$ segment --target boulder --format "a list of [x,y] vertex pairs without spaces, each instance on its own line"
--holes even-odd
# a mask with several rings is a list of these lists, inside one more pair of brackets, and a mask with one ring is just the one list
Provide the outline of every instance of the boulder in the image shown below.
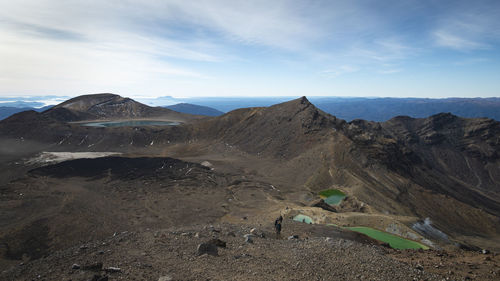
[[226,248],[226,242],[219,239],[218,239],[215,238],[210,240],[206,243],[210,243],[216,245],[217,247]]
[[218,249],[217,245],[214,244],[209,242],[205,242],[198,245],[197,250],[197,255],[200,256],[204,254],[206,254],[214,256],[218,256]]
[[318,207],[328,211],[334,212],[338,212],[336,208],[335,207],[330,205],[323,200],[324,199],[318,199],[320,200],[315,201],[310,205],[313,207]]

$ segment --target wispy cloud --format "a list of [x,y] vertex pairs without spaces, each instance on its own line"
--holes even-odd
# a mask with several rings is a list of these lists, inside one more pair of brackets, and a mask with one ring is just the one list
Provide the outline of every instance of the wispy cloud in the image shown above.
[[378,72],[381,74],[391,74],[398,73],[403,71],[404,70],[400,68],[398,69],[389,69],[379,70]]
[[454,62],[454,65],[461,66],[478,64],[488,62],[489,60],[485,58],[478,57],[474,58],[475,57],[471,58],[466,58],[459,61]]
[[[464,56],[455,58],[457,63],[471,56],[488,58],[488,54],[479,54],[475,52],[498,52],[500,40],[500,6],[496,0],[488,0],[471,2],[467,0],[444,1],[416,0],[359,1],[245,0],[206,0],[192,1],[178,0],[108,1],[88,0],[59,1],[55,0],[25,0],[0,2],[0,94],[17,89],[39,90],[57,88],[68,93],[87,91],[111,91],[115,89],[131,93],[163,95],[178,91],[185,95],[200,95],[199,91],[223,92],[263,90],[256,87],[256,81],[268,81],[273,73],[281,74],[282,85],[277,85],[273,92],[292,90],[298,78],[321,72],[320,77],[361,76],[365,73],[381,74],[408,73],[416,69],[408,66],[410,62],[422,64],[421,58],[438,65],[449,65],[450,61],[442,61],[436,53],[448,52]],[[328,93],[327,84],[314,87]]]
[[453,34],[447,31],[441,30],[434,32],[434,35],[436,42],[436,44],[443,47],[447,47],[458,50],[463,51],[482,49],[486,49],[490,47],[487,44],[472,40],[473,39],[468,39],[464,37],[460,37],[460,35]]
[[325,70],[320,72],[321,75],[326,77],[333,78],[337,77],[341,75],[352,73],[359,71],[361,69],[357,66],[351,65],[343,65],[336,67]]
[[74,41],[79,40],[83,41],[85,38],[81,33],[75,32],[61,28],[57,28],[49,27],[43,25],[17,21],[13,20],[7,20],[3,19],[5,20],[0,20],[0,26],[8,27],[10,29],[15,30],[26,35],[31,36],[42,38],[48,38],[58,40],[67,40]]
[[497,44],[500,40],[500,21],[498,16],[500,13],[500,7],[496,1],[478,1],[473,4],[468,1],[459,1],[444,12],[437,25],[432,33],[436,45],[460,51],[469,51],[487,49],[492,48],[492,44]]
[[399,39],[393,38],[382,38],[376,40],[372,42],[363,42],[361,46],[355,46],[351,48],[348,53],[348,56],[361,58],[367,60],[376,61],[382,63],[398,60],[403,60],[417,55],[419,51],[417,48],[410,46]]

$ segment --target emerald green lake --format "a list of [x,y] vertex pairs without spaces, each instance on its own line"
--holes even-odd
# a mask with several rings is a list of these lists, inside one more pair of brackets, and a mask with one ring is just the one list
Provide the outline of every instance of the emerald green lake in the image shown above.
[[293,219],[294,221],[303,222],[309,224],[313,224],[313,221],[311,217],[305,215],[299,214],[300,215],[296,215]]
[[330,205],[337,205],[347,196],[343,192],[337,189],[328,189],[319,192],[320,197],[323,198],[326,203]]
[[361,233],[362,233],[370,237],[375,239],[389,244],[392,248],[397,249],[422,249],[426,250],[430,248],[415,241],[410,240],[382,231],[374,229],[369,227],[364,227],[360,226],[358,227],[346,227],[347,229]]

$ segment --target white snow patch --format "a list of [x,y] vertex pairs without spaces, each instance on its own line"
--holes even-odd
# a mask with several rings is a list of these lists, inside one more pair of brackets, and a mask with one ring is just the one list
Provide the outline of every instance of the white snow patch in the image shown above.
[[116,155],[120,155],[122,153],[114,152],[42,152],[37,156],[27,160],[25,163],[28,164],[52,164],[61,162],[69,160],[80,159],[85,158],[90,159],[103,157]]
[[208,161],[203,161],[201,164],[201,165],[206,167],[211,168],[213,167],[213,164]]

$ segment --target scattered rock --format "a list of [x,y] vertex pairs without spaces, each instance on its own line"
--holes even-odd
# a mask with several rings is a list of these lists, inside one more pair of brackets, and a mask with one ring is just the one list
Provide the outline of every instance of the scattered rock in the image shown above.
[[253,257],[249,254],[245,253],[240,255],[236,255],[235,254],[234,259],[238,259],[248,257]]
[[415,269],[420,270],[418,271],[423,271],[424,269],[422,265],[421,264],[417,264],[415,267]]
[[81,269],[84,270],[94,271],[98,271],[102,270],[103,264],[100,262],[92,264],[82,266]]
[[380,245],[386,248],[392,248],[389,243],[385,242],[381,242],[383,243],[380,243]]
[[220,230],[215,228],[215,227],[211,225],[210,227],[209,227],[211,232],[220,233]]
[[207,242],[208,243],[210,243],[216,245],[218,247],[226,248],[226,242],[223,241],[219,239],[212,239]]
[[121,272],[121,268],[115,267],[109,267],[105,268],[105,271],[111,273],[116,273]]
[[94,275],[90,281],[108,281],[108,276]]
[[207,242],[206,243],[202,243],[198,245],[197,250],[197,255],[200,256],[204,254],[212,255],[213,256],[218,256],[218,248],[215,244]]
[[201,165],[209,168],[213,168],[213,164],[208,161],[203,161],[201,164]]

